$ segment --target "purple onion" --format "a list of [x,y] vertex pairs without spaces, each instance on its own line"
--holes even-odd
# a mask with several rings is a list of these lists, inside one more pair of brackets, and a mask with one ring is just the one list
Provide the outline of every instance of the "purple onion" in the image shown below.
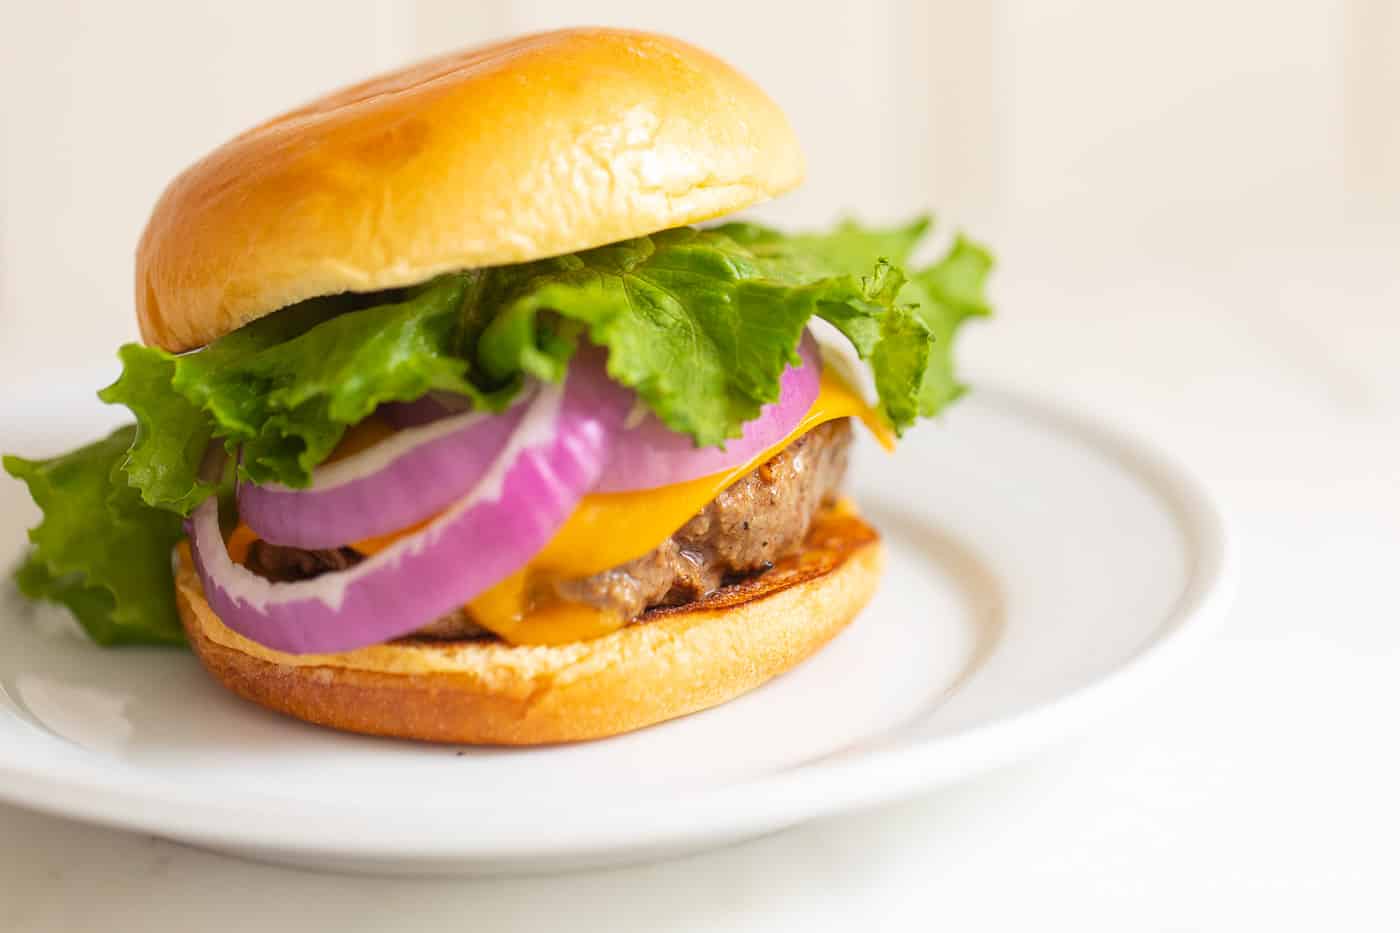
[[518,425],[528,405],[519,403],[501,414],[471,413],[451,416],[400,431],[391,438],[344,459],[317,467],[310,488],[299,490],[280,485],[240,484],[238,491],[239,516],[262,538],[276,544],[312,549],[338,547],[360,540],[391,533],[428,519],[462,497],[477,484]]
[[595,492],[621,492],[665,486],[720,472],[749,461],[756,455],[782,441],[809,411],[819,392],[822,365],[818,346],[810,333],[805,333],[798,347],[803,364],[789,367],[782,374],[779,401],[763,406],[759,417],[744,423],[742,437],[727,442],[724,447],[696,448],[689,437],[672,431],[651,413],[646,414],[640,424],[621,433]]
[[472,490],[431,524],[350,569],[295,583],[274,583],[231,561],[219,529],[216,500],[206,500],[186,522],[194,559],[209,605],[230,629],[271,648],[292,653],[324,653],[345,651],[397,638],[466,603],[522,566],[547,543],[599,478],[612,443],[630,406],[631,396],[609,380],[590,350],[572,365],[564,386],[543,385],[524,407],[520,422]]

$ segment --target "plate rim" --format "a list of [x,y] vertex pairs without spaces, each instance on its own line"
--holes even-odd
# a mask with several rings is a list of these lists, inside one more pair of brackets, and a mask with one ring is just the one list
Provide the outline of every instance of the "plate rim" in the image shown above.
[[585,823],[576,809],[545,844],[537,835],[522,839],[501,827],[489,832],[450,832],[439,809],[430,822],[409,818],[368,831],[344,819],[344,808],[310,804],[303,811],[315,819],[316,833],[267,813],[259,803],[284,807],[286,800],[261,793],[215,800],[188,793],[175,781],[145,774],[138,790],[107,785],[98,769],[80,778],[7,760],[0,748],[0,803],[122,830],[151,833],[217,848],[283,853],[288,856],[375,859],[475,860],[585,857],[618,849],[673,848],[756,835],[815,818],[846,813],[937,788],[1024,757],[1101,719],[1147,690],[1205,642],[1226,616],[1237,586],[1236,542],[1227,514],[1205,483],[1173,456],[1131,430],[1066,403],[1044,399],[1019,390],[978,385],[978,401],[1070,436],[1146,482],[1187,538],[1184,548],[1193,559],[1188,580],[1171,612],[1151,638],[1117,666],[1053,700],[949,734],[866,750],[855,757],[812,761],[779,772],[588,810]]

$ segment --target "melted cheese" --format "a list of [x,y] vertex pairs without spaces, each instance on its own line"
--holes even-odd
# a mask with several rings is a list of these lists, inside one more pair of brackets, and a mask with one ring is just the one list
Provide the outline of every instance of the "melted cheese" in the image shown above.
[[246,564],[251,545],[258,539],[258,535],[247,525],[241,522],[234,528],[226,543],[227,550],[231,560],[239,565]]
[[[469,603],[467,609],[479,624],[514,644],[556,644],[599,637],[623,626],[629,621],[619,615],[580,604],[538,598],[548,580],[587,577],[644,555],[667,539],[721,492],[816,426],[843,417],[856,417],[866,425],[886,449],[893,449],[893,436],[882,418],[828,366],[823,372],[819,394],[806,415],[783,440],[745,462],[721,472],[682,483],[647,490],[587,495],[549,543],[525,566]],[[352,548],[366,555],[374,554],[428,524],[432,519],[398,532],[353,543]],[[241,525],[229,542],[232,556],[236,539],[245,555],[249,541],[240,539]],[[352,433],[346,441],[359,441]]]

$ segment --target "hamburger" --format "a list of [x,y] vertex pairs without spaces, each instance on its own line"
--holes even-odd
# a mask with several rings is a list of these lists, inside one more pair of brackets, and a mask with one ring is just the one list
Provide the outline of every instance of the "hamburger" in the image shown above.
[[[986,314],[987,251],[959,235],[934,263],[911,264],[929,221],[792,234],[723,218],[796,187],[805,161],[785,115],[756,85],[717,58],[673,38],[622,30],[577,29],[526,36],[425,61],[330,94],[238,135],[179,175],[159,198],[135,253],[135,311],[143,343],[121,347],[122,375],[98,397],[130,409],[135,422],[82,448],[48,459],[4,458],[44,512],[16,578],[25,595],[65,605],[94,641],[107,645],[188,644],[215,680],[255,704],[317,724],[369,734],[454,743],[532,745],[611,736],[724,703],[802,662],[848,625],[874,593],[881,567],[880,537],[839,492],[857,422],[884,445],[961,394],[950,359],[953,335],[965,317]],[[819,328],[863,362],[863,374],[827,355],[814,335]]]

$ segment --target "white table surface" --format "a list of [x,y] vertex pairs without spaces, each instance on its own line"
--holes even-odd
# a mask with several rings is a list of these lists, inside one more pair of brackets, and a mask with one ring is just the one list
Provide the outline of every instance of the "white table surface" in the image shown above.
[[465,880],[384,880],[294,872],[0,806],[0,931],[339,929],[609,930],[942,929],[1211,930],[1400,930],[1400,726],[1400,277],[1394,232],[1322,234],[1296,246],[1212,248],[1184,241],[1177,251],[1003,245],[1002,318],[966,342],[971,373],[1093,409],[1174,450],[1212,485],[1235,518],[1243,564],[1239,603],[1220,637],[1180,675],[1077,742],[963,787],[869,813],[813,824],[745,845],[665,864],[548,878]]

